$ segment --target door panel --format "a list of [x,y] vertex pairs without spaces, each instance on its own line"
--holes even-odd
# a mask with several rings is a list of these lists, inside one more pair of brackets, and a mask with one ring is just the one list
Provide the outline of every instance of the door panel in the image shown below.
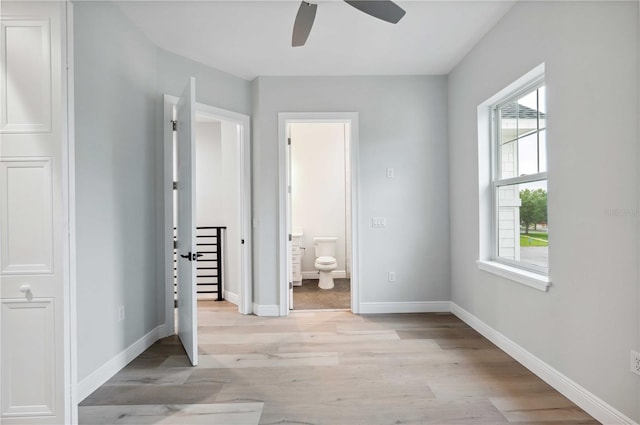
[[[3,376],[2,381],[3,393],[9,395],[2,398],[2,415],[5,417],[31,415],[42,415],[49,416],[53,414],[55,407],[55,402],[54,371],[53,357],[48,354],[54,351],[54,334],[53,330],[54,316],[53,300],[39,299],[26,302],[18,300],[3,300],[1,305],[2,311],[2,346],[7,348],[2,357]],[[31,386],[32,382],[39,382],[43,385]]]
[[0,261],[2,274],[53,273],[53,226],[51,164],[50,159],[30,160],[11,159],[2,161],[0,165],[0,227],[2,234],[0,238]]
[[65,325],[65,311],[69,312],[68,300],[65,296],[69,261],[68,206],[63,196],[68,183],[66,177],[68,144],[66,138],[66,3],[54,1],[3,1],[0,20],[0,183],[0,375],[1,423],[5,425],[24,424],[63,424],[71,422],[70,388],[70,353],[64,342],[68,329]]
[[6,94],[2,100],[2,112],[0,116],[0,129],[5,133],[19,133],[26,134],[37,132],[51,131],[51,93],[50,80],[51,60],[50,41],[51,33],[48,19],[23,19],[6,17],[0,24],[0,30],[5,40],[0,47],[0,55],[6,71],[1,78],[2,87],[6,87]]
[[177,137],[178,181],[177,192],[178,204],[177,237],[178,241],[177,246],[178,256],[177,260],[178,324],[178,334],[192,365],[197,365],[198,361],[197,338],[197,292],[196,269],[197,255],[196,238],[195,177],[196,173],[195,162],[195,79],[191,78],[177,104]]

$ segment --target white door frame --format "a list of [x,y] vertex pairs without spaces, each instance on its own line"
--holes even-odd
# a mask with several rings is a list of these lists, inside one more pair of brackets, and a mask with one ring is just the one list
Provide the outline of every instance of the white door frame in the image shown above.
[[359,282],[360,272],[358,227],[359,219],[359,194],[358,163],[359,129],[357,112],[283,112],[278,114],[279,136],[279,222],[278,242],[279,262],[279,316],[285,316],[289,315],[288,294],[291,263],[288,259],[288,231],[291,227],[286,214],[290,207],[287,196],[287,174],[289,165],[287,161],[287,149],[288,141],[287,126],[292,123],[340,123],[349,124],[350,128],[349,149],[350,164],[351,204],[350,220],[351,242],[351,310],[354,314],[358,314],[360,310],[360,303]]
[[[250,165],[250,116],[214,107],[196,102],[196,111],[210,116],[216,119],[238,124],[240,128],[240,167],[242,192],[240,197],[241,225],[240,233],[243,240],[241,256],[241,279],[238,310],[241,314],[252,314],[252,273],[251,250],[251,188]],[[173,133],[170,122],[174,119],[174,108],[179,98],[164,94],[164,117],[163,121],[164,141],[164,178],[163,183],[164,205],[164,216],[163,229],[164,239],[162,247],[164,261],[165,291],[159,291],[159,305],[164,306],[166,336],[175,334],[174,309],[173,250]]]
[[68,226],[68,239],[64,238],[66,245],[63,250],[65,269],[65,284],[64,301],[66,305],[64,342],[65,348],[65,367],[69,369],[65,371],[65,416],[70,424],[78,424],[78,347],[77,324],[77,256],[76,233],[76,207],[75,116],[74,29],[74,4],[69,0],[65,0],[66,14],[65,18],[66,30],[65,50],[66,58],[66,74],[63,78],[63,105],[66,109],[63,119],[63,142],[65,150],[63,152],[63,204],[66,208],[64,212]]

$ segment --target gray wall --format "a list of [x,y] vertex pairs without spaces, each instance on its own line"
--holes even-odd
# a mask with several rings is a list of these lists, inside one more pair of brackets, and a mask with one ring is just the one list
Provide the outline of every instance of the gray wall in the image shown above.
[[[361,302],[426,301],[449,301],[449,224],[447,161],[447,79],[441,76],[422,77],[261,77],[253,82],[253,210],[257,225],[254,229],[254,268],[255,302],[264,305],[278,304],[278,233],[278,204],[278,112],[359,112],[360,138],[359,150],[361,267]],[[387,229],[371,229],[372,216],[387,216]],[[393,284],[387,282],[387,271],[396,271],[397,282]],[[386,178],[386,167],[395,167],[395,179]]]
[[[639,346],[639,342],[638,207],[638,2],[519,2],[449,75],[449,103],[452,301],[635,420],[640,421],[638,397],[640,390],[639,378],[629,372],[629,350]],[[475,263],[479,254],[478,226],[479,222],[477,106],[542,62],[546,63],[548,131],[550,277],[554,283],[547,294],[478,270]],[[630,214],[617,216],[607,213],[611,209],[629,209]]]
[[177,97],[182,93],[189,77],[196,77],[196,96],[197,102],[227,110],[247,115],[251,114],[251,86],[250,82],[164,50],[158,48],[158,90],[160,94],[169,94]]
[[[180,95],[190,75],[197,77],[197,101],[213,106],[247,114],[251,111],[251,83],[162,50],[145,38],[112,2],[75,2],[74,12],[76,171],[78,341],[79,379],[83,379],[148,332],[165,322],[163,302],[164,272],[162,263],[163,207],[162,177],[163,173],[162,94]],[[126,317],[124,321],[118,321],[118,307],[125,305]]]
[[[156,146],[158,126],[156,76],[156,48],[136,31],[116,7],[107,3],[77,2],[74,7],[75,75],[77,260],[78,338],[79,380],[84,378],[111,358],[157,326],[156,307],[157,274],[156,241]],[[126,320],[119,322],[118,307],[125,305]]]

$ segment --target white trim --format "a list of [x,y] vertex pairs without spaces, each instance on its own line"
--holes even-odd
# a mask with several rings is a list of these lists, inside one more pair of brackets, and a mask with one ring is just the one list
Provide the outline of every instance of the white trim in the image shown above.
[[[318,279],[319,277],[319,271],[305,271],[301,273],[302,277],[303,280],[308,279]],[[345,270],[335,270],[331,272],[334,279],[343,279],[347,278],[347,274]]]
[[278,305],[262,305],[253,303],[252,308],[253,312],[256,316],[271,317],[275,317],[280,316],[280,309]]
[[158,339],[160,339],[175,335],[175,331],[174,327],[169,328],[166,324],[162,324],[158,326]]
[[479,269],[502,277],[524,285],[541,291],[546,292],[551,285],[551,279],[546,275],[540,274],[493,261],[477,260],[476,263]]
[[78,400],[82,401],[115,375],[129,363],[141,354],[158,340],[163,331],[162,326],[158,326],[105,363],[81,381],[78,383]]
[[510,178],[501,179],[501,180],[496,179],[493,183],[496,188],[500,187],[533,182],[548,180],[548,172],[538,172],[540,173],[518,176]]
[[224,293],[224,299],[229,302],[233,304],[238,305],[240,301],[239,295],[235,293],[225,290]]
[[423,302],[362,302],[360,305],[360,314],[366,314],[395,313],[442,313],[451,311],[450,301],[425,301]]
[[280,112],[278,116],[279,146],[278,154],[279,166],[279,195],[278,260],[279,315],[284,316],[289,315],[288,296],[289,287],[288,280],[291,265],[288,259],[288,252],[287,229],[290,227],[287,222],[287,213],[288,209],[287,200],[287,124],[292,123],[334,123],[338,122],[349,124],[350,134],[348,138],[350,153],[350,189],[351,207],[350,211],[351,247],[350,257],[351,261],[350,273],[351,285],[351,311],[355,314],[360,313],[360,303],[359,280],[360,273],[359,240],[359,174],[358,170],[359,156],[359,120],[357,112]]
[[501,90],[500,91],[483,102],[480,106],[489,107],[496,104],[514,92],[518,93],[520,88],[525,91],[531,86],[536,84],[545,74],[545,63],[543,62],[524,75]]
[[[158,291],[159,295],[158,306],[164,306],[164,314],[167,331],[171,331],[171,334],[175,334],[174,284],[173,282],[174,270],[173,261],[174,263],[173,249],[169,249],[173,244],[173,212],[174,214],[173,204],[173,132],[168,130],[169,122],[174,119],[174,103],[170,100],[168,95],[164,95],[163,110],[163,134],[164,138],[163,149],[163,192],[164,214],[163,232],[164,238],[163,246],[164,258],[163,264],[164,268],[165,284],[164,283],[165,291]],[[171,229],[171,234],[167,233],[167,229]]]
[[637,423],[598,397],[516,343],[500,333],[455,303],[451,302],[451,312],[532,372],[600,422],[606,424],[621,424],[638,425]]
[[[203,113],[224,121],[231,121],[241,126],[240,145],[242,190],[241,203],[241,237],[245,242],[241,247],[242,278],[237,300],[238,310],[241,314],[252,314],[252,257],[251,188],[251,154],[250,116],[199,103],[196,103],[196,112]],[[165,325],[175,333],[173,275],[173,133],[168,123],[173,119],[173,109],[178,101],[177,97],[165,94],[164,99],[163,127],[164,141],[164,181],[163,185],[164,201],[164,260],[165,290],[159,305],[164,305],[165,313]]]
[[66,106],[66,125],[62,125],[66,132],[66,150],[63,154],[63,204],[67,210],[67,246],[64,253],[67,257],[64,262],[67,269],[63,272],[67,275],[68,283],[65,288],[64,301],[66,305],[65,312],[65,333],[64,337],[65,351],[65,367],[70,368],[65,374],[65,416],[70,424],[78,424],[78,355],[77,318],[77,256],[76,233],[76,207],[75,143],[74,48],[73,3],[68,0],[65,3],[65,15],[66,39],[64,45],[66,57],[66,74],[63,78],[63,88],[65,84],[67,89],[62,91],[63,101]]

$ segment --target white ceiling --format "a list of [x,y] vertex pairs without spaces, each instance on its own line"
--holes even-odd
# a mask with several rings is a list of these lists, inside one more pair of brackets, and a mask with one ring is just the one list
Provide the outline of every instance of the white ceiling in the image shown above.
[[319,1],[315,23],[306,45],[298,48],[291,48],[292,28],[300,2],[296,0],[284,1],[177,1],[126,1],[118,3],[123,11],[153,43],[169,51],[246,79],[252,79],[258,76],[435,75],[447,74],[497,21],[509,10],[515,1],[397,1],[408,12],[396,26],[368,16],[341,1]]

